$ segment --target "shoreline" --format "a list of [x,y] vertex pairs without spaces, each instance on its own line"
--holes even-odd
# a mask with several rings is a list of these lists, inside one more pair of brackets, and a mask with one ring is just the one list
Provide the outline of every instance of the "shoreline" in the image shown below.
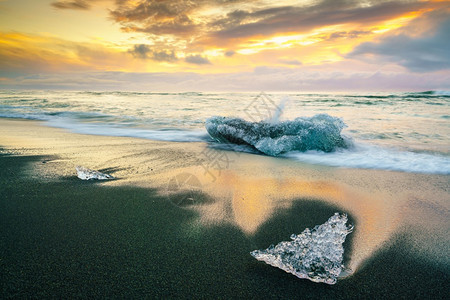
[[[410,274],[431,271],[441,273],[441,279],[431,278],[412,279],[405,285],[413,288],[409,295],[415,295],[428,285],[434,289],[434,295],[444,297],[448,291],[445,284],[449,274],[448,200],[450,192],[448,175],[417,174],[375,170],[345,169],[312,165],[264,156],[210,149],[203,143],[160,142],[133,138],[82,135],[44,126],[37,121],[0,118],[0,153],[10,153],[15,155],[1,156],[3,193],[4,244],[0,262],[8,271],[4,281],[15,288],[4,288],[4,295],[12,296],[13,290],[20,290],[19,279],[31,290],[45,292],[32,285],[33,277],[20,277],[20,270],[33,273],[41,269],[51,281],[40,279],[43,286],[56,282],[63,283],[52,269],[69,276],[62,263],[51,250],[60,248],[64,262],[80,263],[82,267],[63,289],[73,297],[75,288],[87,287],[87,296],[94,295],[96,289],[105,290],[86,281],[90,276],[124,295],[127,290],[131,295],[180,296],[168,287],[182,278],[176,272],[176,262],[191,271],[188,277],[197,280],[192,285],[183,284],[179,292],[188,295],[190,287],[204,296],[212,295],[211,287],[201,285],[203,279],[214,287],[225,278],[242,289],[243,296],[266,295],[255,291],[254,285],[273,296],[287,288],[286,298],[300,291],[313,293],[313,298],[323,293],[340,297],[364,295],[357,288],[369,285],[371,293],[387,292],[391,295],[408,292],[398,285],[395,290],[382,277],[393,277],[389,268]],[[356,228],[345,245],[347,262],[354,273],[332,287],[308,282],[253,260],[247,252],[287,239],[292,234],[322,223],[336,211],[347,212]],[[170,181],[181,174],[191,174],[198,180],[194,202],[183,205],[174,205],[171,194],[180,197],[187,189],[170,190]],[[119,179],[95,183],[76,179],[75,164],[107,172]],[[137,281],[144,285],[132,292],[117,281],[118,287],[113,288],[113,277],[124,272],[127,282]],[[228,168],[206,170],[211,154],[228,159]],[[101,275],[94,272],[83,278],[88,266],[82,265],[84,257],[99,270],[115,270]],[[152,261],[157,265],[144,263],[146,270],[140,270],[139,264],[151,259],[155,253],[160,253],[162,260]],[[14,235],[14,224],[26,234],[30,241]],[[100,255],[106,244],[112,248],[109,257]],[[119,253],[130,259],[126,249],[132,253],[130,265],[120,259]],[[236,288],[229,286],[223,295],[232,296]],[[400,285],[405,281],[402,274],[396,274],[401,278],[391,278]],[[84,249],[76,250],[77,239],[83,241]],[[19,262],[14,250],[26,258],[23,263]],[[32,245],[36,245],[39,255],[30,253]],[[78,232],[80,228],[90,233],[85,237]],[[46,240],[56,232],[55,236],[48,245]],[[133,274],[133,266],[143,273]],[[211,263],[211,267],[203,266],[201,261]],[[122,270],[120,263],[132,268]],[[409,265],[419,262],[421,268]],[[152,290],[149,283],[160,288]],[[187,246],[187,253],[179,252]],[[89,243],[93,243],[91,256]],[[174,250],[173,256],[167,246]],[[394,256],[400,261],[391,261]]]

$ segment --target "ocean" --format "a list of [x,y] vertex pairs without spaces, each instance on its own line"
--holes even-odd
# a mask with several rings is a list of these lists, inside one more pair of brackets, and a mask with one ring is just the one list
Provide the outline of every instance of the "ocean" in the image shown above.
[[[46,125],[65,129],[76,133],[111,136],[123,136],[174,142],[206,142],[212,147],[220,147],[233,151],[242,151],[279,156],[283,158],[315,164],[337,167],[375,169],[434,174],[450,174],[450,91],[434,91],[403,93],[201,93],[194,92],[178,93],[45,91],[0,90],[0,117],[40,120]],[[313,122],[316,129],[323,133],[329,131],[331,125],[325,119],[340,125],[338,133],[345,139],[345,147],[332,147],[328,152],[320,148],[303,148],[287,146],[293,144],[286,137],[291,138],[292,125],[302,134],[309,133],[314,141],[321,142],[306,124]],[[228,133],[239,137],[240,143],[218,141],[211,137],[205,126],[215,115],[238,123],[237,127],[229,129]],[[264,151],[259,140],[249,146],[245,137],[252,139],[259,133],[254,130],[267,131],[267,127],[262,129],[249,128],[250,124],[265,123],[277,133],[276,147],[281,151]],[[319,120],[313,119],[318,115],[323,117]],[[229,125],[220,123],[221,127]]]

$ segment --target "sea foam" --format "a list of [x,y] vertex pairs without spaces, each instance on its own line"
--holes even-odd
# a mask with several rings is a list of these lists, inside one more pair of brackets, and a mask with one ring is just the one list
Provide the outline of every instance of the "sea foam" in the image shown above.
[[359,142],[353,145],[350,149],[340,149],[332,153],[326,153],[318,151],[305,151],[307,152],[293,151],[285,154],[282,156],[306,163],[324,165],[336,167],[353,168],[374,169],[394,171],[419,173],[442,174],[450,174],[450,157],[438,154],[424,153],[393,149]]

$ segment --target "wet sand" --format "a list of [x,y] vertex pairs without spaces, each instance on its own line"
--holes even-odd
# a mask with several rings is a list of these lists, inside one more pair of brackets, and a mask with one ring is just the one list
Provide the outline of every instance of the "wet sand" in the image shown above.
[[[81,135],[43,126],[40,122],[8,119],[0,119],[0,197],[0,239],[1,297],[87,297],[268,298],[353,298],[357,297],[410,298],[446,298],[448,294],[450,229],[449,214],[450,176],[335,168],[311,165],[265,156],[212,149],[203,143],[173,143],[127,138]],[[335,212],[346,212],[355,228],[345,243],[345,265],[351,268],[351,273],[333,286],[302,280],[253,259],[248,252],[289,239],[290,235],[326,221]],[[85,182],[76,178],[75,165],[96,169],[114,175],[117,180],[101,182]]]

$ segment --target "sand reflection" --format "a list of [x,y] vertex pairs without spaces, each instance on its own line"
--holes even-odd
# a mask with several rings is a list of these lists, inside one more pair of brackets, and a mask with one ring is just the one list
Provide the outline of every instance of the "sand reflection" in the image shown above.
[[[348,213],[358,222],[353,235],[353,250],[349,267],[354,270],[377,249],[386,241],[396,228],[396,216],[393,210],[387,208],[384,196],[375,194],[367,194],[355,190],[339,182],[306,180],[301,178],[283,177],[250,176],[234,170],[225,170],[216,181],[203,186],[203,191],[215,199],[213,203],[192,207],[199,211],[201,222],[206,226],[220,224],[224,222],[232,223],[241,229],[246,235],[251,236],[257,233],[258,229],[272,218],[282,209],[288,209],[300,201],[318,200],[339,207],[341,212]],[[207,178],[200,172],[195,172],[202,182],[207,182]],[[280,242],[274,239],[273,243]],[[322,216],[326,219],[330,216]],[[301,232],[289,232],[288,234]]]

